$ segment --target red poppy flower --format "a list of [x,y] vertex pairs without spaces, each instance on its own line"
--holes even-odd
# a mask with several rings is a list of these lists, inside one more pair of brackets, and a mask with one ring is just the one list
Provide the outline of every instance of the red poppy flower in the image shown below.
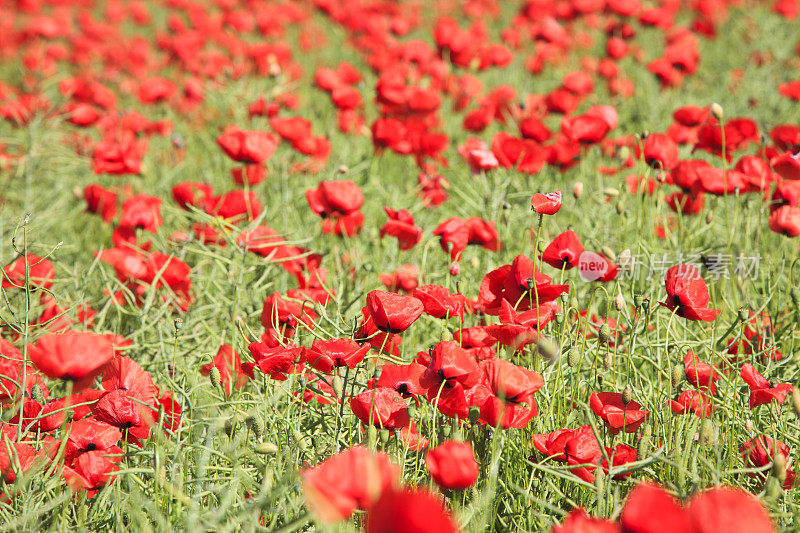
[[550,277],[534,269],[532,260],[526,256],[520,255],[513,260],[512,264],[503,266],[485,275],[481,283],[478,300],[478,304],[485,314],[497,315],[501,309],[503,300],[514,302],[517,310],[526,310],[535,308],[537,300],[540,306],[553,301],[561,294],[569,291],[569,285],[553,285]]
[[91,418],[87,418],[71,423],[65,455],[70,458],[69,463],[76,455],[86,452],[97,450],[108,450],[116,445],[122,437],[122,432],[116,427],[106,423]]
[[679,160],[678,148],[674,141],[666,134],[650,134],[645,141],[643,149],[644,160],[651,166],[666,170],[670,170],[678,164]]
[[443,383],[450,388],[458,381],[465,389],[476,385],[481,379],[482,373],[474,356],[466,350],[453,341],[441,341],[434,346],[430,353],[430,361],[421,381],[422,386],[429,388],[429,396],[436,396]]
[[408,211],[404,209],[397,211],[385,206],[384,209],[389,219],[380,229],[380,237],[382,238],[386,235],[392,236],[398,239],[398,246],[400,250],[407,250],[411,249],[420,241],[422,234],[422,228],[414,225],[414,218]]
[[360,189],[354,182],[349,180],[333,181],[327,181],[323,180],[316,189],[310,189],[306,191],[306,197],[311,208],[315,214],[323,216],[348,215],[358,210],[363,204],[364,200],[364,196]]
[[555,268],[569,270],[578,265],[580,256],[585,251],[574,231],[567,230],[555,238],[546,248],[541,256],[541,260]]
[[95,175],[106,173],[118,175],[137,174],[141,173],[141,161],[147,150],[147,139],[136,140],[131,136],[118,142],[112,141],[100,141],[93,146],[92,163]]
[[649,483],[641,483],[634,488],[628,496],[620,518],[623,532],[654,533],[661,531],[667,531],[688,533],[693,531],[690,524],[690,518],[680,505],[678,501],[659,486]]
[[127,438],[129,443],[139,444],[141,440],[148,438],[156,414],[155,408],[144,405],[141,400],[131,396],[123,389],[117,389],[102,396],[92,407],[93,416],[98,420],[122,429],[126,430]]
[[439,285],[428,285],[416,288],[412,293],[412,296],[420,300],[423,304],[425,313],[435,318],[442,319],[452,317],[463,317],[464,307],[464,300],[462,295],[458,294],[453,294],[447,289]]
[[312,343],[312,348],[305,353],[305,358],[309,365],[323,372],[329,373],[336,367],[346,366],[352,369],[356,367],[364,358],[369,349],[369,345],[361,346],[354,340],[347,338],[326,340],[318,339]]
[[[794,486],[795,478],[795,474],[791,467],[792,465],[792,457],[789,447],[781,441],[773,437],[763,435],[744,442],[739,449],[747,468],[763,468],[771,465],[775,458],[776,454],[783,455],[786,467],[786,478],[783,484],[784,489],[789,489]],[[751,472],[747,474],[751,477],[758,478],[763,482],[768,478],[765,472]]]
[[243,370],[238,352],[231,345],[223,344],[219,349],[212,362],[201,367],[200,371],[202,376],[208,376],[212,368],[215,367],[219,370],[223,387],[225,394],[230,395],[233,389],[240,389],[248,382],[248,376]]
[[389,292],[374,290],[367,294],[367,308],[374,324],[381,331],[392,333],[399,333],[406,330],[424,311],[424,304],[416,298]]
[[552,533],[621,533],[622,531],[619,524],[611,521],[589,516],[584,509],[579,507],[573,510],[564,520],[560,525],[554,525],[552,529]]
[[715,392],[715,382],[720,377],[715,367],[707,363],[703,362],[689,350],[684,359],[684,367],[687,380],[694,386],[700,388],[707,388],[709,393],[713,395]]
[[407,365],[397,365],[387,364],[381,366],[381,372],[375,386],[393,389],[405,397],[412,395],[424,394],[427,390],[421,383],[422,376],[426,370],[426,366],[413,362]]
[[279,141],[270,133],[255,131],[245,131],[233,129],[217,137],[216,142],[231,159],[238,162],[250,164],[260,164],[267,160],[272,156],[276,149]]
[[305,349],[289,345],[285,347],[280,345],[273,347],[261,342],[252,342],[247,346],[255,362],[242,364],[243,371],[253,380],[253,368],[257,366],[260,370],[275,380],[284,381],[288,378],[288,374],[302,373],[305,367]]
[[707,308],[710,298],[707,286],[694,265],[686,264],[679,264],[670,268],[665,275],[665,284],[667,295],[666,301],[659,304],[675,312],[679,316],[694,321],[700,320],[709,322],[714,320],[721,312],[717,309]]
[[603,419],[610,433],[614,435],[618,433],[624,428],[626,433],[634,433],[638,428],[649,416],[650,412],[641,410],[641,405],[634,401],[629,402],[627,406],[622,402],[622,393],[604,392],[592,392],[590,399],[590,406],[593,412],[598,416]]
[[452,217],[438,226],[432,233],[440,238],[440,245],[444,251],[448,252],[453,260],[458,261],[468,244],[476,244],[492,251],[497,251],[501,248],[494,222],[487,222],[477,217],[471,217],[465,220],[458,217]]
[[[739,488],[728,486],[722,486],[707,490],[693,496],[686,507],[686,512],[690,519],[692,533],[710,533],[724,531],[734,533],[774,533],[776,530],[767,511],[757,498],[751,494]],[[650,517],[654,515],[654,510],[650,509]]]
[[398,481],[399,469],[393,464],[385,453],[372,451],[360,446],[354,446],[331,457],[315,467],[301,471],[305,499],[314,515],[323,523],[330,524],[346,519],[357,509],[370,509],[380,498],[383,493],[388,490]]
[[[0,403],[6,403],[17,398],[22,377],[23,356],[21,352],[7,340],[0,338]],[[33,366],[28,365],[26,369],[26,382],[25,391],[29,393],[34,385],[39,385],[46,397],[47,388],[40,376]]]
[[800,149],[794,153],[788,152],[773,158],[770,163],[775,172],[782,176],[784,179],[791,180],[800,180]]
[[427,448],[429,443],[428,439],[419,434],[416,423],[412,421],[409,425],[403,428],[398,432],[396,432],[397,438],[406,446],[410,449],[416,451],[421,451]]
[[552,215],[558,212],[562,204],[562,194],[560,190],[549,193],[537,193],[532,196],[531,201],[532,208],[537,214],[544,215]]
[[114,357],[114,350],[110,341],[102,335],[88,332],[69,332],[62,334],[50,334],[40,337],[35,344],[29,347],[29,354],[31,362],[43,373],[50,378],[57,379],[71,380],[75,382],[75,390],[80,390],[89,385],[91,381],[104,365]]
[[787,395],[793,391],[793,385],[786,383],[773,383],[768,380],[762,375],[750,364],[744,364],[741,369],[740,374],[742,378],[750,388],[750,394],[749,401],[751,410],[756,406],[768,404],[774,400],[780,404],[784,402]]
[[27,277],[31,288],[41,287],[45,289],[51,289],[55,276],[55,268],[50,260],[29,253],[27,256],[18,258],[3,269],[4,273],[0,286],[4,289],[13,288],[24,288],[26,280],[26,269],[27,271]]
[[419,271],[417,267],[413,265],[403,265],[392,273],[380,273],[379,278],[389,291],[396,292],[400,290],[408,293],[412,292],[417,288],[419,281]]
[[110,223],[117,215],[117,197],[116,193],[97,184],[90,184],[83,188],[83,197],[87,203],[87,211],[93,213],[100,215],[106,223]]
[[716,408],[712,403],[711,398],[704,392],[700,390],[689,390],[681,392],[676,400],[669,400],[668,402],[673,413],[680,414],[694,413],[696,416],[706,418],[710,415],[712,410]]
[[769,218],[769,228],[776,233],[790,237],[797,237],[800,233],[800,206],[783,205],[774,210]]
[[81,454],[70,467],[64,467],[62,475],[70,487],[77,492],[87,491],[87,497],[92,498],[100,489],[113,482],[116,477],[114,473],[119,469],[118,464],[122,461],[122,456],[110,456],[106,450],[97,450]]
[[471,443],[449,440],[426,452],[425,463],[432,478],[439,487],[446,490],[459,490],[467,488],[473,485],[477,479],[479,472],[479,467],[474,455]]
[[363,425],[370,425],[370,421],[374,427],[391,429],[406,427],[410,422],[406,403],[402,396],[396,390],[388,388],[376,388],[366,390],[351,399],[350,405],[353,412]]
[[0,446],[0,475],[6,483],[10,485],[14,483],[17,474],[23,473],[40,463],[46,460],[46,456],[40,451],[30,444],[18,442],[6,442],[6,439],[0,435],[3,441],[3,446]]
[[459,529],[456,522],[444,504],[438,497],[424,489],[405,489],[401,491],[387,490],[367,514],[365,533],[401,533],[413,531],[419,533],[457,533]]
[[588,115],[580,115],[573,117],[566,117],[561,120],[561,130],[564,135],[572,141],[586,145],[594,144],[600,142],[608,133],[611,129],[607,121],[600,117]]

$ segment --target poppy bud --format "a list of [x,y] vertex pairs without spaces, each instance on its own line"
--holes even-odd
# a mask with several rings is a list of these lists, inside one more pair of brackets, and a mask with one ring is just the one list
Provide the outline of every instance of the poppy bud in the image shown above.
[[672,368],[671,379],[671,384],[674,389],[676,389],[680,383],[683,378],[685,373],[685,369],[683,365],[677,364]]
[[340,165],[337,169],[337,173],[341,175],[343,175],[349,172],[349,167],[346,165]]
[[233,433],[234,429],[234,424],[231,419],[226,419],[224,422],[223,426],[223,430],[225,434],[229,437],[231,437]]
[[632,254],[630,249],[624,249],[620,254],[618,258],[619,265],[620,269],[625,270],[631,270],[633,265],[632,264]]
[[599,342],[604,344],[608,342],[611,336],[611,331],[610,327],[606,322],[599,328],[598,335]]
[[567,362],[570,367],[575,367],[579,363],[580,357],[580,353],[578,347],[572,347],[568,353]]
[[176,331],[176,332],[180,330],[183,326],[183,319],[179,317],[174,319],[174,328]]
[[416,414],[417,414],[417,408],[412,402],[412,404],[408,406],[406,410],[408,417],[410,420],[414,419]]
[[620,194],[618,189],[609,187],[604,189],[603,192],[606,196],[611,197],[616,197]]
[[305,436],[301,433],[299,429],[295,428],[292,433],[293,437],[297,444],[298,449],[304,453],[307,449],[308,445]]
[[537,352],[544,358],[551,362],[556,360],[558,356],[558,348],[556,344],[551,340],[543,336],[539,336],[537,340]]
[[700,445],[710,447],[714,445],[716,440],[716,430],[713,421],[708,418],[704,418],[701,424],[699,436],[699,441]]
[[503,210],[507,210],[511,208],[511,207],[509,203],[504,201],[501,206]]
[[76,199],[80,199],[79,200],[84,198],[84,191],[81,187],[77,186],[75,186],[72,190],[73,195]]
[[276,454],[278,450],[277,446],[275,444],[268,442],[264,442],[255,446],[254,449],[255,453],[263,455],[268,455]]
[[738,309],[738,317],[739,321],[744,322],[749,318],[749,310],[743,307]]
[[391,434],[389,430],[384,428],[378,432],[378,434],[381,442],[384,447],[385,447],[388,442],[389,439]]
[[772,474],[782,485],[785,481],[787,476],[787,471],[786,458],[783,453],[777,452],[773,459]]
[[41,388],[39,384],[34,384],[32,388],[30,393],[31,399],[40,404],[44,404],[45,401],[43,393]]
[[264,423],[258,415],[251,415],[247,417],[246,422],[251,431],[256,438],[259,440],[263,433],[265,428]]
[[584,186],[582,182],[576,182],[573,189],[573,195],[577,200],[581,196],[583,192]]
[[621,198],[617,203],[616,206],[616,210],[618,214],[618,215],[622,215],[625,211],[626,207],[624,202]]
[[706,224],[710,224],[709,225],[713,222],[714,218],[714,214],[713,211],[709,211],[706,215],[705,220]]
[[602,246],[601,251],[610,261],[615,261],[616,259],[616,254],[607,246]]
[[645,459],[649,451],[650,437],[643,434],[639,440],[637,447],[637,460],[641,461],[641,460]]
[[618,159],[621,164],[623,164],[629,159],[630,155],[630,149],[626,146],[622,146],[619,150],[617,156],[618,154]]
[[621,394],[621,398],[623,405],[627,406],[632,400],[633,390],[630,384],[627,384],[623,390]]
[[722,106],[715,102],[711,104],[710,109],[712,115],[717,121],[722,120],[724,113]]
[[337,398],[341,398],[344,390],[344,384],[343,379],[338,374],[333,377],[332,387]]
[[606,353],[603,359],[603,365],[605,370],[610,370],[612,366],[613,362],[612,357],[610,352]]
[[794,387],[792,394],[792,400],[791,398],[792,407],[796,416],[800,419],[800,389]]
[[221,375],[219,369],[215,366],[210,369],[209,374],[209,378],[212,385],[215,389],[219,389],[221,385]]
[[643,303],[644,299],[644,295],[638,293],[634,295],[634,305],[637,309],[641,307]]
[[625,300],[622,294],[618,294],[615,298],[614,303],[615,307],[618,311],[622,311],[625,307]]
[[754,429],[754,425],[752,420],[748,418],[745,422],[745,429],[747,433],[752,433]]
[[537,246],[537,250],[541,255],[547,247],[547,246],[543,241],[539,241]]
[[474,405],[469,407],[468,417],[469,421],[473,424],[475,424],[479,421],[480,415],[480,407]]
[[777,499],[781,495],[782,491],[781,483],[776,479],[774,477],[770,477],[766,483],[766,494],[768,499],[773,500]]
[[604,378],[602,374],[598,374],[597,377],[597,384],[599,388],[602,388],[604,380]]
[[595,477],[594,481],[595,487],[598,493],[602,493],[604,489],[605,479],[605,473],[602,467],[602,465],[598,465],[595,471]]

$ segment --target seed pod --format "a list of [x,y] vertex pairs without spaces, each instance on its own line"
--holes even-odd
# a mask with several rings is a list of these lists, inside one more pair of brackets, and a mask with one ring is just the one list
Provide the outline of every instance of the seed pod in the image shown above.
[[258,443],[254,448],[254,452],[264,455],[271,454],[269,455],[276,454],[279,448],[275,444],[268,442]]
[[566,305],[570,298],[570,295],[567,293],[562,293],[560,296],[561,302]]
[[724,117],[724,111],[721,105],[715,102],[711,104],[710,109],[712,116],[719,121]]
[[570,367],[574,367],[579,364],[580,358],[580,350],[576,347],[572,347],[568,353],[567,362]]
[[673,389],[677,389],[683,378],[685,373],[685,369],[683,365],[677,364],[672,368],[671,379],[671,384]]
[[649,309],[650,303],[650,299],[646,297],[644,297],[641,305],[643,310],[646,311]]
[[480,408],[474,405],[469,408],[468,417],[469,421],[473,424],[477,424],[479,420],[480,416]]
[[634,305],[637,309],[642,307],[642,306],[644,299],[644,295],[638,293],[634,295]]
[[748,320],[749,316],[749,311],[746,307],[742,307],[738,309],[738,318],[740,322],[744,322]]
[[616,296],[614,301],[614,305],[617,310],[621,312],[625,307],[625,299],[621,293]]
[[605,322],[599,329],[598,334],[598,338],[600,343],[604,344],[608,342],[611,336],[611,331],[610,326]]
[[216,367],[212,367],[209,373],[209,378],[212,385],[215,389],[219,389],[221,385],[221,375],[219,369]]
[[174,321],[174,328],[176,332],[180,330],[183,326],[183,319],[179,317],[176,317]]
[[564,320],[564,316],[560,313],[556,313],[553,318],[553,320],[558,327],[559,325],[559,327],[563,324]]
[[385,447],[391,435],[390,431],[388,429],[382,428],[384,429],[379,430],[379,437],[382,444]]
[[621,398],[623,405],[627,406],[632,400],[633,390],[630,384],[627,384],[623,390],[621,394]]

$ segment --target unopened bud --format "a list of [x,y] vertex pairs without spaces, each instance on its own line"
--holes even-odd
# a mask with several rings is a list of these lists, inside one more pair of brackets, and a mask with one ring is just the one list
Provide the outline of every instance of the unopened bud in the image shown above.
[[701,424],[699,437],[700,445],[710,447],[714,445],[716,440],[716,433],[714,424],[712,420],[708,418],[704,418]]
[[469,421],[473,424],[477,424],[479,420],[480,416],[480,409],[478,406],[472,405],[474,406],[471,406],[468,413],[468,417]]
[[783,453],[778,452],[780,453],[776,453],[773,459],[772,471],[772,475],[782,484],[786,481],[787,473],[787,463],[786,458]]
[[334,375],[332,382],[332,387],[337,398],[342,398],[344,390],[344,382],[342,377],[338,375]]
[[621,293],[615,297],[614,304],[617,311],[622,311],[625,307],[625,299]]
[[790,292],[790,296],[793,304],[794,304],[795,308],[800,309],[800,291],[797,287],[793,287]]
[[606,353],[603,359],[603,365],[605,370],[610,370],[613,364],[613,360],[610,352],[609,352],[607,353]]
[[544,358],[550,361],[554,361],[558,355],[558,348],[554,342],[548,338],[540,335],[537,340],[537,352]]
[[605,478],[605,472],[602,467],[602,465],[598,465],[595,471],[595,477],[594,482],[596,490],[600,493],[604,492]]
[[304,452],[307,450],[308,444],[306,439],[299,429],[295,428],[292,432],[293,439],[294,439],[297,445],[299,450]]
[[604,344],[608,342],[611,336],[611,328],[607,323],[603,323],[599,329],[598,334],[598,338],[600,342]]
[[577,366],[580,360],[580,350],[576,347],[574,347],[569,350],[567,358],[567,362],[570,367],[573,367]]
[[683,365],[677,364],[672,368],[671,379],[671,384],[674,390],[678,387],[682,380],[684,376],[685,370]]
[[547,247],[547,246],[543,241],[539,241],[537,246],[537,250],[539,253],[543,253]]
[[265,427],[264,423],[261,418],[257,415],[250,415],[246,420],[247,425],[253,434],[259,440],[263,434]]
[[259,454],[265,455],[269,454],[272,455],[278,453],[278,448],[275,444],[268,442],[264,442],[259,444],[254,447],[254,451]]
[[800,419],[800,390],[798,387],[794,387],[791,400],[793,410],[796,416]]
[[621,394],[621,399],[624,406],[627,406],[632,400],[633,390],[630,384],[627,384],[623,390]]
[[714,118],[718,120],[722,120],[724,113],[723,109],[721,105],[715,102],[713,103],[712,103],[710,107],[711,113]]
[[387,429],[383,428],[378,432],[380,440],[383,446],[386,446],[391,435],[390,431]]
[[648,436],[642,435],[637,445],[637,460],[641,461],[645,459],[649,453],[650,443],[650,439]]
[[621,198],[617,203],[616,206],[616,210],[618,214],[618,215],[622,215],[625,211],[626,207],[624,202]]
[[710,225],[713,222],[714,218],[714,212],[712,211],[708,211],[705,217],[705,222]]
[[632,254],[630,249],[624,249],[619,255],[618,259],[619,267],[623,270],[632,270]]
[[39,384],[34,384],[31,390],[31,399],[40,404],[44,404],[45,401],[42,389]]
[[576,182],[573,189],[573,195],[577,200],[583,194],[584,186],[582,182]]
[[780,497],[783,491],[781,484],[776,478],[772,477],[767,479],[766,486],[766,494],[767,498],[771,500],[775,500]]
[[219,389],[221,385],[221,374],[219,369],[215,366],[210,369],[209,376],[210,381],[212,385],[215,389]]
[[627,146],[623,146],[619,149],[618,154],[618,158],[620,163],[623,164],[629,159],[630,155],[630,150]]
[[458,262],[453,262],[450,267],[450,268],[449,272],[451,276],[458,276],[460,272],[460,267]]
[[442,429],[442,433],[445,438],[449,437],[451,433],[452,428],[451,428],[450,424],[446,424],[440,429]]
[[619,196],[620,193],[618,189],[609,187],[610,188],[606,188],[603,190],[603,194],[609,197],[615,197]]
[[338,174],[342,175],[347,173],[349,172],[349,168],[348,166],[343,164],[344,165],[340,165],[337,169]]

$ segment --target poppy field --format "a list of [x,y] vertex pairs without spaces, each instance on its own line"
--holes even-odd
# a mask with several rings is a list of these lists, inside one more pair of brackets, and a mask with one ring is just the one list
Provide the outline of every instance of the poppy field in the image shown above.
[[0,530],[114,531],[621,532],[769,532],[800,529],[800,503],[795,472],[800,445],[800,8],[799,0],[156,0],[0,0]]

